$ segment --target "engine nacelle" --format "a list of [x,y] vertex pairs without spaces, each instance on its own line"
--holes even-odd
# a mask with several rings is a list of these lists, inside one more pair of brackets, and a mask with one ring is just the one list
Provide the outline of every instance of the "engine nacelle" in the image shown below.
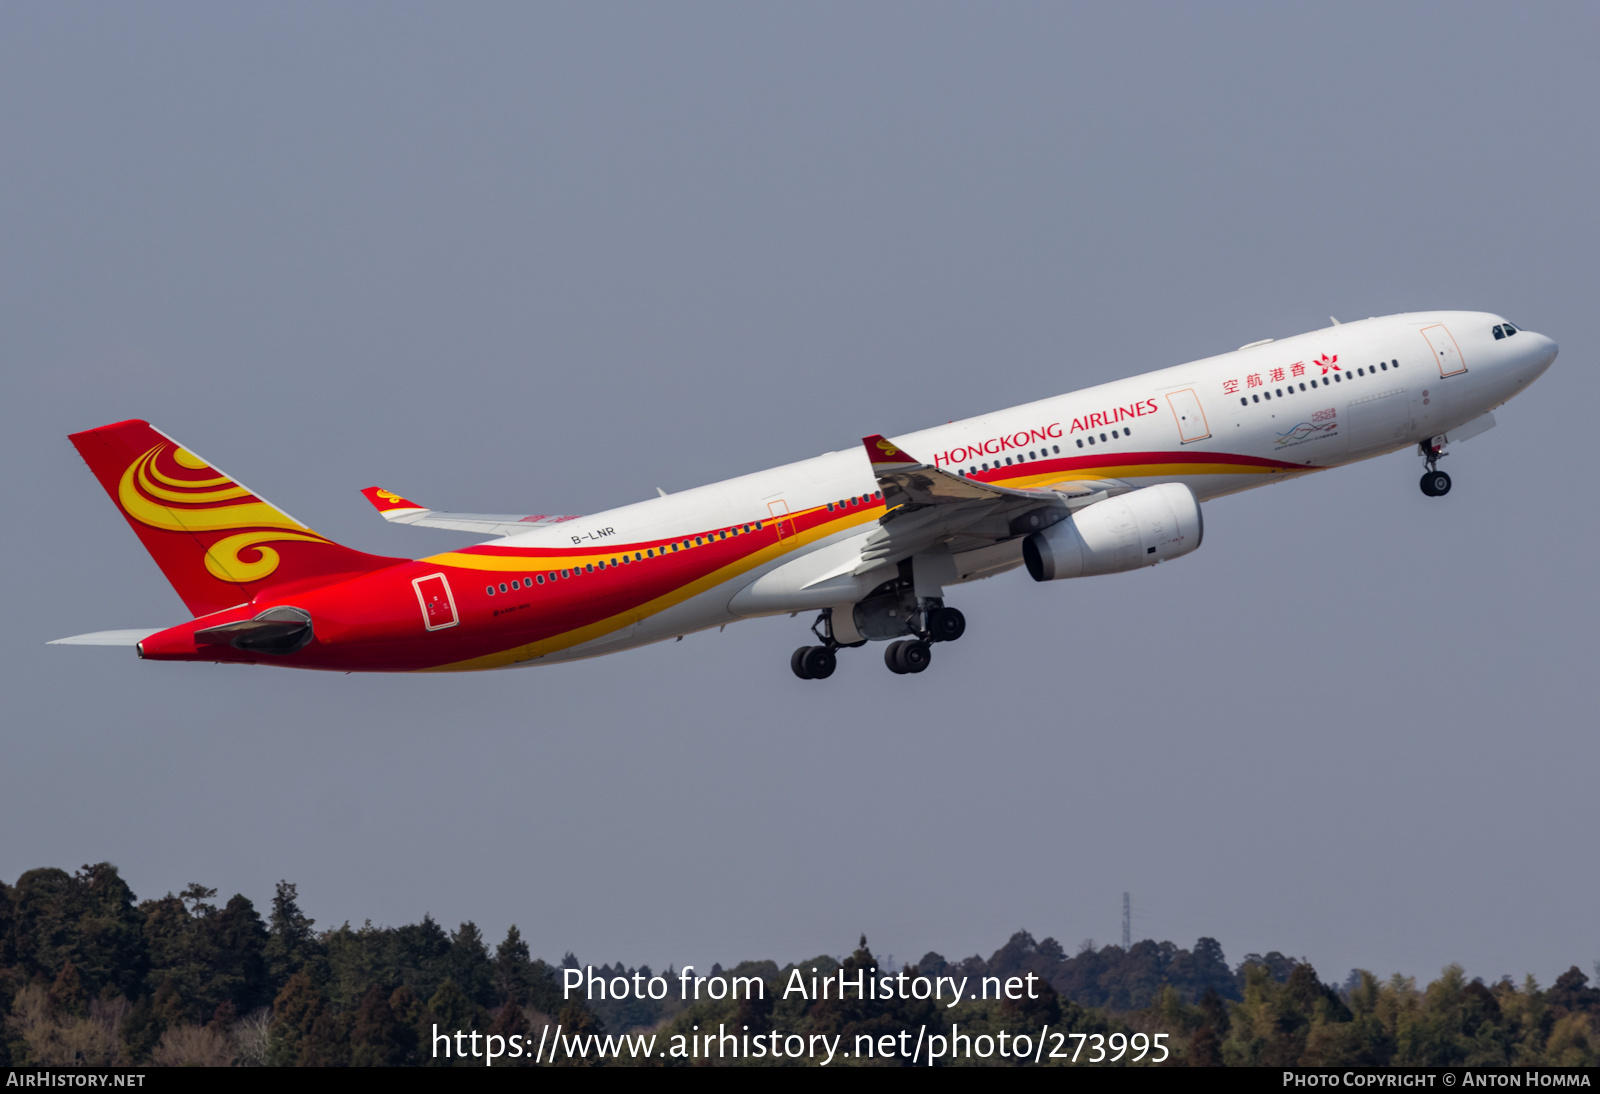
[[1200,546],[1204,527],[1199,504],[1189,487],[1180,483],[1164,483],[1103,500],[1078,511],[1073,516],[1025,539],[1023,546],[1024,561],[1031,576],[1038,582],[1128,571],[1185,555]]

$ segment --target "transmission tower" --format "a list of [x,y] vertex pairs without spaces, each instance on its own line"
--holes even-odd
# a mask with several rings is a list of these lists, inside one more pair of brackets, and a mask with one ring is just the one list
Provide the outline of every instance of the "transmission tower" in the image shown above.
[[1131,949],[1131,900],[1130,893],[1124,891],[1123,898],[1122,947],[1126,953]]

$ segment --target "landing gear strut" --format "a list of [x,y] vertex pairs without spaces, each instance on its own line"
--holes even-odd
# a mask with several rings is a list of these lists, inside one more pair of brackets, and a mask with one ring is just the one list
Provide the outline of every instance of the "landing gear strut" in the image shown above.
[[1427,496],[1432,497],[1444,496],[1451,490],[1451,478],[1447,473],[1437,470],[1437,462],[1446,455],[1441,445],[1436,445],[1429,441],[1419,442],[1419,450],[1424,457],[1427,469],[1420,482],[1421,491]]

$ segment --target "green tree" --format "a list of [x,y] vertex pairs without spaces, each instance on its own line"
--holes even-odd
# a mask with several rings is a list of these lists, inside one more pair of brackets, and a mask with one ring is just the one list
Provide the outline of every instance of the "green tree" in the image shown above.
[[[442,1034],[452,1038],[457,1031],[483,1030],[487,1026],[486,1013],[448,976],[428,1003],[423,1038],[424,1045],[431,1046],[434,1035]],[[460,1058],[453,1054],[447,1059],[442,1052],[435,1060],[429,1047],[423,1049],[424,1060],[444,1066],[470,1064],[472,1057]]]
[[459,930],[452,936],[445,961],[445,973],[477,1006],[486,1008],[496,1002],[495,972],[480,930],[471,920],[461,923]]
[[16,964],[28,977],[43,976],[53,980],[69,959],[74,964],[89,996],[96,996],[106,986],[128,997],[137,994],[147,959],[132,892],[109,863],[83,866],[75,875],[58,869],[31,870],[19,877],[12,900],[12,945]]
[[509,927],[505,938],[496,949],[493,961],[493,988],[502,999],[511,999],[523,1004],[528,1002],[534,974],[529,948],[523,939],[517,926],[513,924]]
[[289,978],[310,966],[319,981],[326,978],[326,957],[313,929],[314,920],[304,915],[298,905],[297,886],[281,879],[276,887],[263,955],[270,985],[286,986]]
[[[605,1034],[605,1029],[597,1016],[577,999],[572,999],[563,1006],[558,1015],[559,1035],[569,1038],[575,1038],[587,1047],[592,1045],[591,1037]],[[584,1056],[573,1058],[563,1055],[558,1062],[551,1058],[559,1066],[594,1066],[597,1062],[587,1050]]]
[[348,1061],[348,1050],[326,997],[308,972],[303,970],[292,975],[274,1001],[268,1060],[274,1066],[338,1066]]
[[364,1067],[381,1066],[399,1066],[413,1061],[416,1045],[416,1033],[396,1016],[390,1005],[390,997],[381,986],[375,984],[368,990],[355,1012],[350,1037],[352,1066]]

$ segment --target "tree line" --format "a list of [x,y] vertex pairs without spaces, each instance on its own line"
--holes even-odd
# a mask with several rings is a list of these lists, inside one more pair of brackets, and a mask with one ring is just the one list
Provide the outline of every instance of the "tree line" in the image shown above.
[[[783,988],[795,967],[825,975],[881,968],[864,939],[842,960],[828,955],[780,966],[772,960],[750,961],[711,973],[761,978],[766,997],[683,1002],[670,967],[662,971],[675,986],[665,999],[563,1000],[560,973],[579,964],[570,952],[554,965],[533,957],[515,925],[493,946],[470,920],[449,931],[430,917],[405,926],[315,929],[292,883],[279,882],[265,917],[241,894],[219,904],[215,890],[199,885],[140,902],[113,865],[102,863],[75,870],[37,869],[0,888],[0,1065],[451,1066],[464,1061],[434,1058],[430,1039],[433,1028],[528,1036],[557,1023],[569,1036],[655,1030],[664,1039],[716,1028],[843,1036],[846,1041],[956,1023],[969,1035],[1049,1028],[1070,1034],[1166,1034],[1167,1064],[1195,1066],[1600,1065],[1600,993],[1575,966],[1551,984],[1470,981],[1455,964],[1423,988],[1398,974],[1385,980],[1357,969],[1339,986],[1324,983],[1310,964],[1278,953],[1248,955],[1231,968],[1216,940],[1202,937],[1191,950],[1147,940],[1128,947],[1083,945],[1070,956],[1056,940],[1018,932],[992,954],[951,961],[932,951],[906,970],[913,975],[983,978],[1034,975],[1041,989],[1032,999],[886,1000],[783,998]],[[606,978],[654,972],[616,963],[595,970]],[[578,1057],[561,1064],[630,1063]],[[905,1062],[850,1059],[837,1064]]]

